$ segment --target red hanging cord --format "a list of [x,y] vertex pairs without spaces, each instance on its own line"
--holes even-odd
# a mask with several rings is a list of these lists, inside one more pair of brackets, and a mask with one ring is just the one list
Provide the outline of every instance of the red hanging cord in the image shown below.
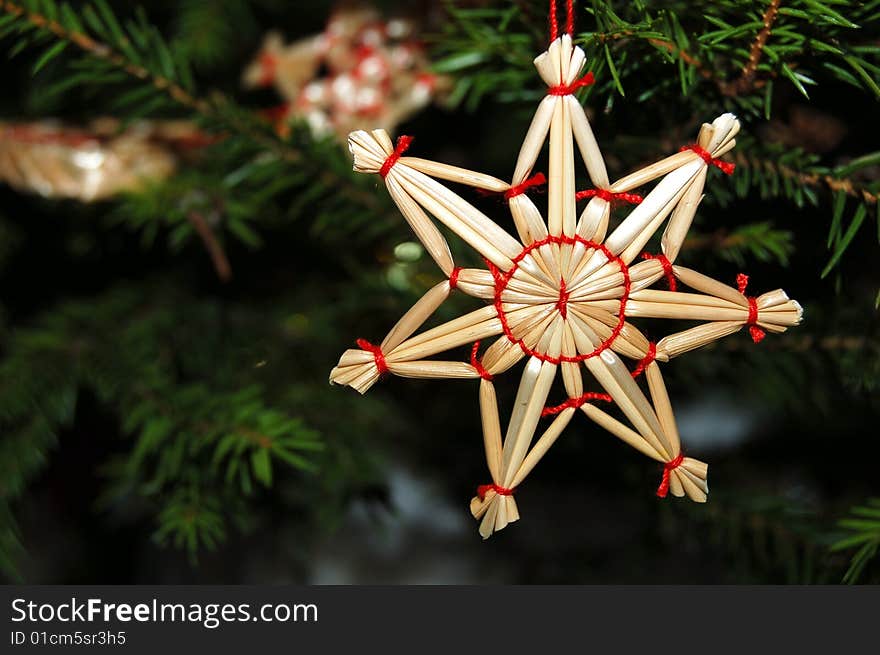
[[[557,14],[557,5],[556,0],[550,0],[549,20],[550,32],[550,38],[551,42],[555,40],[559,37],[559,26]],[[566,16],[565,33],[572,36],[574,29],[574,0],[567,0],[566,5]]]

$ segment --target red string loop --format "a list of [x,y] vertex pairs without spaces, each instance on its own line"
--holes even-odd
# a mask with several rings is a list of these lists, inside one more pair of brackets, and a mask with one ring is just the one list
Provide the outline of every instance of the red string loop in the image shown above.
[[677,292],[677,282],[674,274],[673,265],[665,255],[661,253],[655,254],[644,252],[640,257],[644,260],[655,259],[661,264],[670,291]]
[[476,341],[473,345],[470,358],[470,363],[475,369],[481,378],[488,381],[491,381],[495,378],[490,374],[488,370],[483,367],[477,356],[480,344],[480,341]]
[[555,0],[550,0],[549,23],[550,36],[551,42],[557,39],[559,35],[557,9]]
[[661,481],[656,493],[658,497],[662,498],[666,497],[669,489],[670,477],[671,472],[682,464],[684,458],[683,453],[680,452],[674,459],[664,464],[664,468]]
[[383,164],[378,173],[384,178],[387,176],[391,169],[397,162],[403,154],[410,146],[414,138],[411,136],[401,135],[397,140],[395,150],[388,157]]
[[766,337],[766,332],[757,325],[758,315],[757,298],[745,294],[749,279],[747,275],[740,273],[737,276],[737,285],[739,293],[744,295],[749,304],[749,313],[746,324],[749,326],[749,332],[752,339],[755,344],[759,343]]
[[711,153],[700,146],[696,144],[692,144],[681,147],[680,152],[683,152],[689,150],[694,152],[700,156],[708,165],[714,165],[727,175],[731,175],[735,169],[735,164],[721,160],[721,159],[712,157]]
[[489,490],[493,490],[497,494],[501,496],[512,496],[515,490],[512,488],[508,489],[494,483],[478,486],[477,491],[480,500],[485,500],[485,497]]
[[458,286],[458,279],[462,269],[461,267],[455,267],[451,272],[449,278],[448,283],[449,281],[450,290],[455,290]]
[[[555,40],[559,37],[559,27],[557,13],[557,7],[556,0],[550,0],[549,21],[549,29],[551,42]],[[567,0],[566,5],[566,18],[565,33],[572,35],[574,30],[574,13],[573,0]]]
[[643,197],[637,194],[622,192],[615,192],[605,189],[589,189],[576,192],[576,200],[581,200],[586,198],[599,197],[607,202],[611,202],[617,200],[623,201],[630,204],[638,204],[643,201]]
[[592,85],[596,81],[592,72],[589,72],[582,77],[567,85],[563,83],[549,88],[548,91],[548,95],[563,96],[574,94],[578,89]]
[[546,183],[546,178],[543,173],[539,172],[517,185],[510,188],[504,192],[504,198],[508,200],[524,193],[530,188],[542,185]]
[[385,359],[384,354],[380,346],[375,345],[364,339],[358,339],[356,342],[359,348],[372,353],[379,375],[383,375],[389,372],[389,368]]

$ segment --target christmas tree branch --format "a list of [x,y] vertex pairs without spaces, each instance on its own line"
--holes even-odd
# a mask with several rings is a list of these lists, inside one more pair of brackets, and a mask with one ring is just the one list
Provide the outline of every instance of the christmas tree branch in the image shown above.
[[626,29],[618,32],[591,33],[583,42],[583,46],[588,46],[592,42],[601,45],[611,42],[624,42],[631,39],[644,41],[657,48],[668,52],[671,56],[676,57],[695,70],[704,79],[714,82],[720,86],[724,83],[716,77],[712,70],[708,69],[699,59],[672,41],[654,36],[644,36],[633,30]]
[[862,505],[851,508],[849,516],[838,521],[838,528],[846,531],[846,535],[835,542],[831,547],[832,552],[845,551],[854,551],[848,568],[842,581],[847,584],[853,584],[857,583],[867,567],[877,556],[880,551],[880,498],[869,498]]
[[753,258],[762,261],[775,260],[785,267],[793,248],[792,242],[793,236],[790,231],[775,229],[769,221],[745,224],[737,227],[731,232],[726,229],[720,229],[708,234],[694,234],[685,240],[685,248],[691,251],[698,250],[711,250],[722,258],[744,266],[747,259]]
[[85,33],[68,29],[58,21],[41,14],[29,11],[19,4],[8,0],[0,0],[0,11],[10,16],[22,19],[37,29],[48,31],[61,41],[70,43],[93,57],[104,60],[135,78],[148,81],[158,90],[166,93],[177,103],[202,114],[210,114],[211,110],[209,103],[202,99],[196,98],[179,84],[138,64],[134,63],[106,44],[96,40]]
[[752,157],[742,152],[737,152],[734,156],[734,160],[738,166],[751,168],[757,171],[768,172],[813,188],[824,189],[834,193],[840,192],[846,195],[871,205],[877,205],[880,194],[872,189],[849,178],[836,176],[832,173],[804,170],[799,170],[790,166],[766,159]]
[[749,51],[748,60],[738,79],[731,83],[719,83],[719,88],[724,95],[731,96],[749,92],[755,87],[756,72],[772,29],[773,24],[777,18],[780,0],[771,0],[762,18],[763,27],[759,31]]

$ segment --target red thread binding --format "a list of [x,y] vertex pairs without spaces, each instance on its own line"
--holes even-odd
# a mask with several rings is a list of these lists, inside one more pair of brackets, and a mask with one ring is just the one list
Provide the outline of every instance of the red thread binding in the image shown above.
[[361,349],[372,353],[379,375],[383,375],[389,372],[389,369],[383,352],[380,346],[375,345],[364,339],[358,339],[356,342]]
[[566,31],[569,35],[573,35],[574,27],[574,15],[573,0],[568,0],[566,10],[567,8],[567,14]]
[[620,200],[632,204],[638,204],[643,201],[643,197],[637,194],[622,192],[612,192],[606,189],[589,189],[576,192],[576,200],[581,200],[585,198],[599,197],[607,202],[611,202],[616,200]]
[[508,489],[494,483],[478,486],[477,491],[480,500],[485,500],[485,496],[490,490],[494,490],[498,495],[505,496],[512,496],[515,490],[514,488]]
[[454,290],[457,289],[459,276],[462,269],[461,267],[455,267],[451,272],[449,278],[449,282],[450,290]]
[[592,85],[596,81],[592,72],[588,72],[587,74],[568,85],[563,83],[549,88],[548,91],[548,95],[563,96],[574,94],[578,89]]
[[546,183],[546,178],[543,173],[539,172],[517,185],[510,188],[504,192],[504,198],[508,200],[526,192],[529,188],[542,185]]
[[644,260],[655,259],[661,264],[670,291],[677,292],[677,282],[674,274],[673,265],[664,254],[660,253],[656,254],[652,254],[645,252],[640,256]]
[[568,408],[578,408],[591,401],[596,400],[607,402],[612,402],[612,398],[609,394],[594,392],[587,392],[576,398],[569,398],[561,404],[554,406],[548,406],[543,409],[541,415],[545,416],[558,414]]
[[482,365],[477,356],[479,348],[480,341],[476,341],[473,345],[470,359],[470,363],[475,369],[481,378],[491,382],[494,378]]
[[567,290],[564,278],[560,280],[560,295],[556,305],[556,307],[563,319],[567,319],[567,304],[571,293]]
[[[599,401],[612,402],[612,398],[608,393],[588,392],[578,397],[570,397],[560,404],[555,406],[546,406],[542,411],[541,416],[557,415],[569,407],[577,409],[588,402],[596,400]],[[656,357],[656,344],[651,341],[646,355],[638,364],[631,374],[634,379],[643,373],[645,369]]]
[[661,498],[666,498],[669,488],[669,481],[671,472],[682,464],[684,457],[681,451],[674,459],[664,464],[664,468],[661,481],[656,492],[656,495]]
[[680,152],[691,150],[700,156],[707,164],[716,166],[718,168],[727,175],[731,175],[734,172],[735,164],[730,162],[726,162],[720,159],[712,157],[711,153],[700,146],[696,144],[692,144],[681,147]]
[[388,157],[383,164],[378,173],[384,178],[387,176],[391,169],[397,162],[405,151],[409,148],[414,138],[415,137],[403,135],[397,139],[395,150]]
[[646,356],[641,360],[631,374],[633,378],[636,378],[644,372],[648,365],[656,359],[656,345],[654,342],[650,342]]
[[[510,341],[518,345],[525,354],[556,365],[562,362],[580,362],[598,355],[611,346],[624,327],[626,318],[625,311],[631,288],[629,269],[623,260],[608,249],[605,245],[587,240],[579,236],[570,237],[565,235],[550,235],[543,239],[530,244],[514,258],[512,267],[507,272],[502,272],[490,261],[486,260],[487,265],[495,280],[494,299],[493,303],[505,334]],[[530,348],[513,334],[504,311],[502,295],[506,287],[518,268],[520,262],[533,250],[549,243],[572,245],[579,242],[589,249],[600,250],[609,261],[617,264],[624,278],[624,292],[619,300],[618,322],[607,339],[591,352],[574,356],[565,356],[553,357]]]
[[758,317],[757,298],[745,294],[749,279],[747,275],[740,273],[737,276],[737,283],[738,291],[745,297],[749,304],[749,315],[746,323],[749,327],[749,332],[752,339],[755,344],[759,343],[766,337],[766,332],[757,325]]

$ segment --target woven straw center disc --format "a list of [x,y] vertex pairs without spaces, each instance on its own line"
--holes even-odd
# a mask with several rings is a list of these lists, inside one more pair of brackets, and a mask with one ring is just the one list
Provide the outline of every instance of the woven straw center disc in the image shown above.
[[[513,260],[513,266],[505,273],[492,266],[495,279],[494,294],[494,304],[504,332],[510,341],[519,345],[525,354],[549,362],[579,362],[596,356],[611,346],[624,326],[626,304],[630,291],[629,269],[624,261],[601,244],[576,236],[555,236],[551,235],[524,248]],[[592,351],[571,356],[553,356],[529,346],[523,340],[531,326],[518,326],[512,329],[508,314],[509,302],[502,298],[512,279],[517,278],[521,262],[528,257],[537,249],[550,244],[561,246],[583,245],[588,251],[601,251],[608,260],[616,265],[623,277],[623,284],[618,293],[602,294],[602,300],[619,299],[619,310],[613,313],[595,304],[589,297],[578,297],[578,289],[589,285],[594,278],[607,276],[607,272],[600,273],[604,267],[577,283],[575,289],[571,286],[577,272],[569,266],[552,285],[545,281],[529,280],[533,284],[538,284],[549,299],[525,303],[542,306],[552,306],[551,324],[557,315],[566,321],[570,320],[572,310],[580,310],[593,317],[597,317],[611,329],[611,334]],[[562,270],[561,262],[557,262],[557,267]],[[556,247],[555,256],[560,252]]]

